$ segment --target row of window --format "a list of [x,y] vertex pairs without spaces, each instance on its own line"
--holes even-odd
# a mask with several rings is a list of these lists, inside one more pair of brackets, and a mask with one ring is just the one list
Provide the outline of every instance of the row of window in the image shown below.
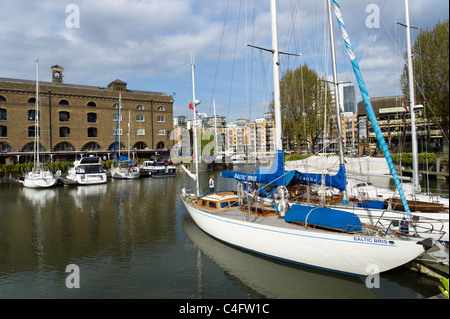
[[[70,112],[64,111],[60,111],[59,114],[59,121],[62,122],[69,122],[70,120]],[[96,123],[97,121],[97,113],[87,113],[87,122],[92,123]],[[28,112],[27,117],[28,121],[34,121],[36,118],[36,111],[34,110],[28,110]],[[7,120],[7,110],[2,108],[0,108],[0,120]],[[145,122],[145,116],[143,115],[138,114],[137,116],[136,114],[136,122]],[[165,123],[165,116],[163,116],[159,115],[158,117],[157,115],[157,122],[160,123]],[[113,115],[113,121],[117,121],[118,115],[119,114],[115,113]],[[120,121],[122,121],[122,115],[120,115]]]
[[[70,138],[70,127],[59,127],[59,137],[64,138]],[[93,137],[93,138],[97,137],[97,128],[93,127],[89,127],[87,130],[87,137]],[[27,129],[29,139],[30,138],[34,138],[36,135],[36,126],[29,126]],[[7,126],[0,126],[0,138],[8,138],[7,130]],[[141,136],[145,136],[145,129],[140,128],[136,130],[136,135]],[[164,129],[157,129],[157,136],[166,136],[166,130]],[[113,136],[118,135],[123,135],[123,129],[117,129],[119,130],[113,129]],[[40,128],[39,131],[40,133]]]
[[[52,150],[56,152],[63,151],[75,152],[75,148],[69,143],[65,142],[61,142],[56,145]],[[100,145],[94,142],[89,142],[82,147],[80,151],[101,151],[102,149]],[[144,150],[148,149],[148,146],[142,142],[138,142],[132,146],[132,150]],[[25,145],[21,150],[21,152],[33,152],[35,144],[34,142],[30,142]],[[5,143],[0,143],[0,152],[14,152],[13,148],[9,145]],[[163,142],[158,142],[155,149],[165,149],[165,143]],[[112,143],[108,148],[108,150],[113,151],[116,143]],[[45,153],[46,149],[40,144],[40,151]],[[126,147],[120,142],[121,149],[126,151]]]
[[[58,105],[68,106],[71,104],[66,100],[60,100],[58,103]],[[27,103],[33,104],[36,103],[36,98],[34,97],[27,99]],[[89,107],[96,107],[97,105],[95,102],[91,101],[86,104],[88,108]],[[7,101],[5,97],[0,95],[0,102],[7,102]],[[137,105],[136,108],[136,110],[144,110],[144,107],[141,105]],[[157,111],[165,111],[165,109],[163,106],[159,106],[157,109]],[[118,103],[114,103],[113,106],[113,108],[118,108],[119,106],[119,104]]]

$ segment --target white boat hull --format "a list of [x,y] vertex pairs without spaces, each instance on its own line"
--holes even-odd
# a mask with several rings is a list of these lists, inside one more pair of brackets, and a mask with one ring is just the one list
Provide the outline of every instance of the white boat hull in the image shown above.
[[414,259],[424,252],[424,246],[420,244],[418,240],[411,239],[405,240],[389,238],[379,238],[353,234],[346,234],[307,228],[286,223],[283,219],[273,216],[264,217],[261,222],[250,222],[237,218],[230,218],[204,211],[197,206],[191,203],[182,196],[185,205],[190,215],[198,226],[208,234],[224,242],[261,254],[286,261],[323,269],[355,275],[368,275],[385,271],[398,267]]
[[43,172],[35,173],[31,172],[25,175],[25,177],[19,181],[25,186],[23,187],[32,188],[49,188],[55,186],[58,182],[58,176],[54,176],[51,172],[47,171],[41,171]]
[[114,169],[111,173],[112,177],[115,179],[136,179],[140,178],[140,172],[138,171],[134,171],[124,170]]
[[102,184],[107,182],[107,177],[106,173],[101,173],[103,174],[70,174],[66,176],[67,179],[73,181],[77,184],[82,185],[87,185]]

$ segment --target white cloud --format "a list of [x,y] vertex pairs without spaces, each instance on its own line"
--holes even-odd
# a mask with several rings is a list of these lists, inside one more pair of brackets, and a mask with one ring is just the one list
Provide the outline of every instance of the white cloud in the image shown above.
[[[175,100],[176,108],[183,109],[191,97],[190,68],[189,52],[195,51],[197,95],[203,100],[202,107],[208,113],[210,100],[213,94],[220,111],[234,118],[250,113],[246,105],[245,42],[271,48],[269,1],[248,1],[249,7],[245,8],[246,1],[190,0],[45,0],[36,1],[15,0],[2,0],[0,4],[0,77],[33,79],[34,75],[34,59],[40,58],[42,80],[50,80],[50,65],[58,64],[65,68],[65,82],[104,85],[117,78],[128,82],[130,88],[176,93]],[[402,61],[390,37],[401,44],[404,39],[404,31],[395,25],[395,20],[404,22],[403,2],[372,0],[340,0],[341,9],[371,96],[397,94]],[[302,53],[302,60],[282,57],[282,66],[306,63],[320,73],[330,73],[328,46],[325,7],[324,1],[278,1],[279,7],[278,25],[280,50],[295,53]],[[248,65],[253,67],[251,76],[259,81],[249,85],[259,92],[247,93],[253,103],[262,103],[271,98],[272,89],[266,87],[271,84],[270,54],[248,50],[253,56]],[[411,24],[425,28],[434,26],[440,18],[448,19],[448,1],[416,0],[410,3]],[[373,3],[380,5],[382,22],[380,29],[369,30],[365,25],[366,6]],[[339,71],[344,81],[354,81],[340,35],[336,33],[337,48],[340,59]],[[64,10],[72,2],[80,7],[80,29],[68,29],[65,24],[68,13]],[[252,12],[256,13],[255,26],[245,29],[245,22],[253,23]],[[228,12],[224,31],[225,13]],[[251,111],[252,116],[260,116],[255,112]],[[220,50],[220,61],[217,65]]]

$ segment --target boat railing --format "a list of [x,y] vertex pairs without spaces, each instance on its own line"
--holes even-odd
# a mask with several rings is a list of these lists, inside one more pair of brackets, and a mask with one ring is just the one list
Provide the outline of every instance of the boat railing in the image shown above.
[[445,234],[443,221],[429,217],[413,215],[414,216],[408,216],[403,212],[398,212],[385,210],[378,216],[374,216],[367,213],[367,214],[358,213],[358,217],[364,221],[370,220],[370,223],[365,223],[364,232],[371,235],[377,235],[383,237],[387,236],[396,237],[417,237],[426,238],[432,235],[440,239]]

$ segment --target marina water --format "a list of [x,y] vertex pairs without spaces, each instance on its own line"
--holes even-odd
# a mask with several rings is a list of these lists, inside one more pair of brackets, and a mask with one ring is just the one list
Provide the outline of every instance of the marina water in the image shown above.
[[[269,298],[426,298],[439,294],[439,281],[416,274],[405,267],[401,267],[381,275],[378,288],[367,288],[365,278],[347,276],[286,263],[262,257],[231,247],[208,236],[196,226],[185,209],[179,196],[182,187],[194,189],[193,181],[184,174],[168,178],[143,178],[136,180],[109,180],[107,184],[88,186],[70,186],[47,189],[25,189],[18,183],[0,183],[0,298],[150,298],[191,299],[232,298],[236,299]],[[215,175],[216,189],[236,189],[234,180],[220,178],[219,171],[203,173],[199,184],[206,192],[210,173]],[[70,265],[78,269],[79,288],[70,288],[70,277],[75,274],[65,268]],[[438,188],[448,195],[448,183],[438,182]]]

